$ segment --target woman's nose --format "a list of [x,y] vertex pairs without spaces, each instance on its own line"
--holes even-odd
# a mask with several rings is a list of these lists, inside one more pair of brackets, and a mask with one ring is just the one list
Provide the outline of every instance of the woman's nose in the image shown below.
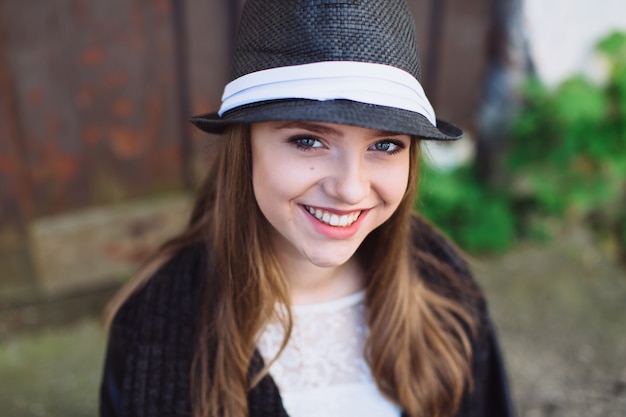
[[340,202],[351,205],[356,205],[366,198],[370,191],[370,183],[366,165],[363,160],[357,157],[345,157],[335,162],[334,166],[324,182],[324,186],[325,192],[336,199]]

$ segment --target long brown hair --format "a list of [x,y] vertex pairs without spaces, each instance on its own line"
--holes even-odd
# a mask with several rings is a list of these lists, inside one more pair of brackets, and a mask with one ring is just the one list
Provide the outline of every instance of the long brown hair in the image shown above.
[[[205,286],[198,338],[191,374],[194,413],[196,417],[242,417],[248,415],[247,393],[267,372],[269,364],[257,375],[249,376],[248,371],[255,349],[255,338],[268,320],[281,319],[285,328],[284,349],[291,331],[291,316],[275,317],[276,304],[289,305],[288,286],[269,240],[271,226],[259,210],[253,193],[250,130],[248,125],[236,125],[224,133],[218,158],[199,191],[187,229],[182,234],[166,243],[111,303],[109,317],[165,262],[182,248],[196,242],[208,242],[212,249],[207,255],[217,270],[207,272],[211,277],[211,285]],[[417,267],[421,261],[428,263],[439,271],[444,279],[455,281],[453,270],[412,244],[413,203],[418,180],[419,140],[412,138],[409,179],[406,192],[398,208],[391,218],[368,236],[357,252],[366,274],[366,302],[368,307],[370,333],[364,353],[381,392],[398,404],[412,417],[450,417],[458,407],[464,390],[471,381],[471,348],[467,329],[474,328],[472,313],[469,308],[434,291],[420,278]]]

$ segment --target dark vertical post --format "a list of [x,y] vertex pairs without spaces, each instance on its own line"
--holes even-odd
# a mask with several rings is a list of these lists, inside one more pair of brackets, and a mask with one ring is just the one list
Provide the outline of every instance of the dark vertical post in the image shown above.
[[18,96],[13,72],[8,61],[8,50],[6,45],[3,25],[2,12],[3,5],[1,0],[0,1],[0,89],[3,93],[0,97],[7,112],[6,119],[8,126],[9,136],[8,140],[17,155],[18,159],[17,163],[19,182],[18,188],[22,197],[19,202],[21,207],[20,211],[25,219],[31,217],[33,213],[33,205],[31,192],[32,188],[32,183],[29,170],[26,161],[28,160],[27,155],[25,136],[21,121],[20,107],[18,103]]
[[437,108],[437,94],[436,94],[438,79],[438,73],[440,61],[440,52],[442,41],[443,26],[445,14],[445,0],[431,0],[430,15],[430,20],[428,32],[428,39],[429,43],[428,54],[425,58],[424,84],[433,105]]
[[237,37],[238,32],[239,20],[241,12],[241,8],[243,7],[243,0],[223,0],[225,1],[228,13],[229,25],[229,40],[228,38],[229,46],[229,56],[232,60],[234,53]]
[[519,80],[532,71],[528,50],[522,28],[522,10],[523,4],[521,0],[490,0],[491,9],[489,27],[486,71],[482,86],[479,112],[476,157],[476,174],[481,181],[491,183],[501,181],[502,176],[497,174],[502,171],[510,128],[521,106],[520,97],[516,92],[519,88]]
[[190,116],[189,82],[188,77],[188,65],[187,42],[185,27],[185,0],[171,0],[172,8],[172,21],[174,44],[174,55],[176,72],[177,88],[177,95],[179,115],[179,138],[181,159],[182,179],[184,187],[189,190],[194,188],[194,181],[192,157],[192,146],[190,134],[186,121]]
[[[6,121],[6,128],[8,135],[4,149],[13,160],[15,169],[9,171],[8,175],[0,175],[0,236],[15,236],[0,246],[0,275],[3,281],[0,286],[0,296],[7,285],[14,285],[20,289],[27,289],[31,295],[37,295],[37,275],[33,260],[30,243],[28,224],[32,221],[34,213],[31,172],[27,162],[28,158],[25,135],[22,124],[14,73],[8,58],[9,53],[5,33],[3,12],[4,8],[3,0],[0,0],[0,93],[0,107],[5,109],[6,114],[0,114],[0,122]],[[0,297],[0,305],[5,301]]]

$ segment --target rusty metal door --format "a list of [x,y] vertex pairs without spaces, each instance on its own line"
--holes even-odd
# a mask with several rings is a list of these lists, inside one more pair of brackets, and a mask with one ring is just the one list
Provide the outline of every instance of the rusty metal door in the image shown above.
[[[182,113],[210,111],[216,107],[227,75],[232,24],[223,17],[232,15],[228,1],[126,0],[62,0],[40,1],[1,0],[0,8],[0,301],[41,296],[42,278],[53,265],[46,262],[39,264],[35,252],[40,221],[96,208],[105,208],[182,190],[189,181],[191,159],[190,130]],[[62,242],[64,235],[56,228],[59,245],[78,245],[82,242]],[[188,147],[181,146],[186,137]]]

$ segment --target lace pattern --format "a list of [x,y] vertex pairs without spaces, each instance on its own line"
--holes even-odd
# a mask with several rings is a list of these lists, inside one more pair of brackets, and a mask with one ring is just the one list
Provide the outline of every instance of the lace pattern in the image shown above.
[[[364,358],[364,345],[369,332],[367,324],[367,311],[364,303],[365,291],[360,292],[332,301],[311,305],[291,306],[294,323],[291,336],[284,350],[270,368],[270,373],[281,393],[285,407],[292,417],[303,416],[342,415],[346,412],[353,415],[399,416],[399,409],[381,395],[376,386],[367,363]],[[276,321],[268,324],[259,337],[257,347],[267,364],[275,356],[279,349],[284,335],[282,325]],[[367,414],[353,414],[359,410],[364,411],[369,410]]]

